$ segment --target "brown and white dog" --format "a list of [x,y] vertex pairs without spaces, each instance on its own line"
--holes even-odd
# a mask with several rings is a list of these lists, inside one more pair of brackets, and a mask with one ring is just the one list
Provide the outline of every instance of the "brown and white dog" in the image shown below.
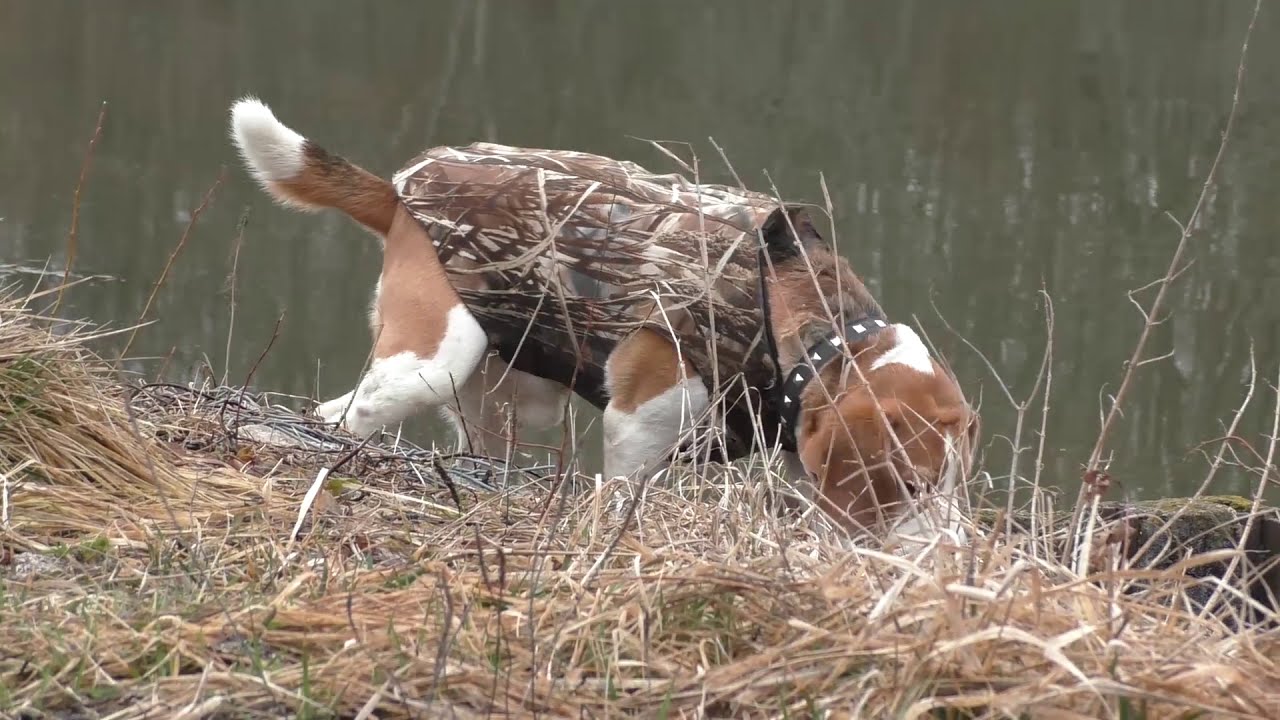
[[895,528],[899,534],[923,531],[937,523],[922,518],[920,499],[935,494],[949,501],[960,496],[976,444],[978,417],[951,376],[908,325],[890,323],[844,259],[823,242],[804,208],[780,205],[772,196],[650,173],[636,164],[578,152],[514,148],[486,143],[429,149],[387,181],[327,152],[280,122],[262,102],[246,97],[231,108],[231,134],[253,176],[278,202],[307,210],[338,208],[383,240],[384,259],[371,310],[373,361],[354,391],[318,406],[318,415],[362,435],[396,425],[418,411],[439,407],[474,447],[487,438],[561,423],[570,391],[602,408],[607,477],[657,473],[719,398],[740,390],[726,410],[726,458],[780,446],[785,468],[831,517],[851,529]]

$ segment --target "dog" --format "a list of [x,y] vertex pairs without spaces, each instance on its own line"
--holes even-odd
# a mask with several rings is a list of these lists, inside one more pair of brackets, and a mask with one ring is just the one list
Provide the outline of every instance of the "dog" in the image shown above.
[[788,477],[836,523],[850,530],[923,532],[917,503],[929,495],[956,499],[973,461],[981,422],[952,375],[908,324],[892,323],[851,268],[821,237],[806,205],[782,203],[770,195],[651,172],[634,163],[576,151],[517,148],[490,143],[427,149],[388,181],[326,150],[279,121],[261,100],[245,96],[231,107],[230,135],[253,178],[279,203],[308,211],[339,209],[382,241],[383,262],[370,309],[373,360],[353,391],[317,406],[317,415],[361,435],[393,427],[417,412],[436,407],[453,423],[460,441],[482,449],[495,438],[561,425],[571,392],[602,410],[606,477],[652,477],[667,468],[684,443],[711,435],[720,461],[776,449]]

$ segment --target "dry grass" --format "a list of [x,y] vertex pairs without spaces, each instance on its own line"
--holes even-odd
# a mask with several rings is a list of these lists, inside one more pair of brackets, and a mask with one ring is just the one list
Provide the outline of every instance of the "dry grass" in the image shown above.
[[[95,330],[38,316],[29,297],[0,298],[0,717],[148,718],[341,717],[824,717],[1107,718],[1280,717],[1280,633],[1275,610],[1258,607],[1245,623],[1246,589],[1201,578],[1208,564],[1241,565],[1239,547],[1199,556],[1175,554],[1162,570],[1134,568],[1117,556],[1097,520],[1106,441],[1137,368],[1151,362],[1144,349],[1214,177],[1216,159],[1154,300],[1142,312],[1145,324],[1088,464],[1089,474],[1067,538],[1045,531],[1065,524],[1039,513],[1047,506],[1035,461],[1030,533],[1013,534],[1003,518],[968,528],[973,544],[895,553],[843,543],[811,514],[782,517],[768,511],[767,492],[779,480],[765,467],[734,467],[716,477],[693,470],[672,487],[649,489],[640,500],[626,483],[595,483],[532,465],[517,469],[482,458],[442,455],[400,442],[363,444],[237,388],[126,384],[85,345]],[[1041,450],[1049,403],[1051,340],[1037,385],[1023,403],[1003,388],[1018,417],[1008,478],[1015,488],[1026,413],[1042,391]],[[1256,513],[1273,464],[1280,413],[1278,405],[1266,457],[1249,468],[1261,477],[1249,513]],[[1243,77],[1247,33],[1222,148],[1226,147]],[[67,282],[75,255],[79,189],[62,281]],[[1210,592],[1240,601],[1219,607],[1192,598]],[[82,185],[103,123],[101,114],[80,176]],[[1205,481],[1206,489],[1229,450],[1225,440]]]
[[761,469],[703,484],[696,498],[682,487],[650,490],[626,524],[632,491],[623,484],[566,483],[478,459],[442,456],[410,446],[364,445],[236,389],[153,385],[136,394],[83,345],[91,329],[44,320],[19,296],[0,304],[0,461],[4,506],[0,607],[0,713],[12,717],[208,718],[217,717],[606,717],[1280,717],[1280,636],[1263,626],[1234,630],[1228,618],[1197,614],[1183,601],[1188,579],[1180,570],[1109,569],[1083,575],[1044,552],[1043,538],[982,535],[967,549],[933,545],[907,557],[843,545],[810,516],[782,518],[764,511]]

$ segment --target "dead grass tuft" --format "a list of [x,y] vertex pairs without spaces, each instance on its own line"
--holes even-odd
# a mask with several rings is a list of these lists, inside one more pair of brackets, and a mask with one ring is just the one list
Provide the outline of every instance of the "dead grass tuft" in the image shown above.
[[760,472],[711,483],[694,499],[679,489],[649,489],[626,525],[632,488],[618,483],[565,483],[477,458],[442,455],[401,443],[364,445],[239,389],[124,384],[84,344],[91,330],[41,318],[22,297],[0,303],[0,461],[4,506],[0,611],[0,711],[8,716],[133,718],[586,716],[707,717],[1280,717],[1280,643],[1274,630],[1239,627],[1183,602],[1188,580],[1181,570],[1108,569],[1083,576],[1044,550],[1045,538],[981,535],[967,550],[937,544],[907,556],[844,546],[812,521],[762,512]]

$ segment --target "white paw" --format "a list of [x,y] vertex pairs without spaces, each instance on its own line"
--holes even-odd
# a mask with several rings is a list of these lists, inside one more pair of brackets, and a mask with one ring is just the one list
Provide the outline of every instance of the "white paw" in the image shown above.
[[337,398],[321,404],[315,410],[316,415],[327,423],[337,423],[346,411],[349,398]]
[[360,401],[351,402],[351,394],[322,403],[316,408],[315,412],[324,422],[341,428],[358,436],[364,437],[377,429],[365,416],[361,410]]

